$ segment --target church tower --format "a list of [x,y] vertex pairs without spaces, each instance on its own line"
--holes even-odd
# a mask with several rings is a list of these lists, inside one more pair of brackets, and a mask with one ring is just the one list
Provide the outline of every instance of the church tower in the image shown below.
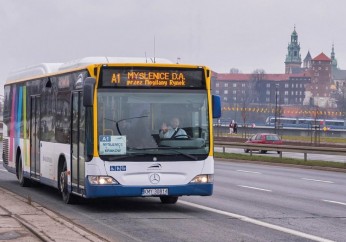
[[298,35],[294,26],[294,30],[291,35],[291,41],[288,45],[288,54],[286,55],[285,66],[285,73],[288,74],[294,73],[298,73],[300,72],[301,64],[302,64],[300,52],[300,43],[298,43]]
[[331,61],[332,69],[335,70],[337,69],[337,61],[335,57],[334,47],[334,43],[332,46],[331,59]]
[[303,64],[303,68],[307,69],[311,68],[311,64],[312,58],[310,53],[309,50],[304,60]]

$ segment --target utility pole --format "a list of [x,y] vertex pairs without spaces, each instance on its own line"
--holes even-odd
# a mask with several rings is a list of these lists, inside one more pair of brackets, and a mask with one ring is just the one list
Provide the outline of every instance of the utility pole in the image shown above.
[[275,125],[274,123],[275,127],[274,125],[275,132],[277,135],[278,121],[277,117],[278,113],[278,99],[277,101],[278,97],[278,84],[275,84]]

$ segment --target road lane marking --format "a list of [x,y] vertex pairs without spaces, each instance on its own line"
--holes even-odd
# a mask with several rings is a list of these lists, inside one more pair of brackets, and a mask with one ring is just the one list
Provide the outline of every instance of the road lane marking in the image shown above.
[[235,170],[239,172],[250,173],[257,174],[261,174],[263,173],[251,171],[243,170]]
[[272,190],[269,190],[261,188],[254,187],[242,185],[237,185],[240,187],[251,189],[263,191],[270,192],[272,192]]
[[328,183],[332,184],[335,182],[323,180],[314,179],[306,178],[301,178],[302,180],[311,181],[317,182]]
[[0,169],[0,171],[4,171],[6,172],[8,171],[4,169]]
[[336,201],[328,200],[321,200],[325,202],[337,204],[346,206],[346,203]]
[[250,223],[264,227],[275,230],[293,235],[304,238],[316,241],[325,242],[332,242],[332,240],[330,240],[320,237],[309,234],[291,229],[272,224],[265,222],[241,215],[224,211],[205,206],[193,203],[180,200],[179,199],[179,203],[211,212],[231,217],[238,219],[242,221]]

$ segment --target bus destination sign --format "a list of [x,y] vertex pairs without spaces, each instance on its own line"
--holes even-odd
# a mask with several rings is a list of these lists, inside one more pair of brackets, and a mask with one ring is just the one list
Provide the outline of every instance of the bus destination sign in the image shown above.
[[102,71],[101,83],[99,84],[103,87],[146,87],[169,88],[201,88],[205,87],[205,83],[204,78],[203,69],[189,69],[157,68],[129,68],[126,67],[122,68],[104,68]]

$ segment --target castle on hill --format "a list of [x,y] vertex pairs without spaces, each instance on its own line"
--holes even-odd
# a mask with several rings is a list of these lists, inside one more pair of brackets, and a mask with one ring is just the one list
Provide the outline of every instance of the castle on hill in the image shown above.
[[250,107],[254,110],[263,110],[269,114],[274,105],[279,105],[281,110],[280,116],[313,116],[312,110],[320,110],[320,115],[328,116],[330,118],[346,117],[346,70],[342,70],[338,66],[333,43],[330,57],[323,52],[312,58],[309,50],[302,61],[300,50],[300,44],[298,40],[298,34],[294,26],[287,49],[287,53],[284,61],[285,67],[285,72],[281,74],[268,74],[261,70],[257,70],[252,73],[239,73],[232,69],[230,73],[213,73],[212,80],[212,87],[213,93],[220,96],[223,103],[223,111],[233,111]]

